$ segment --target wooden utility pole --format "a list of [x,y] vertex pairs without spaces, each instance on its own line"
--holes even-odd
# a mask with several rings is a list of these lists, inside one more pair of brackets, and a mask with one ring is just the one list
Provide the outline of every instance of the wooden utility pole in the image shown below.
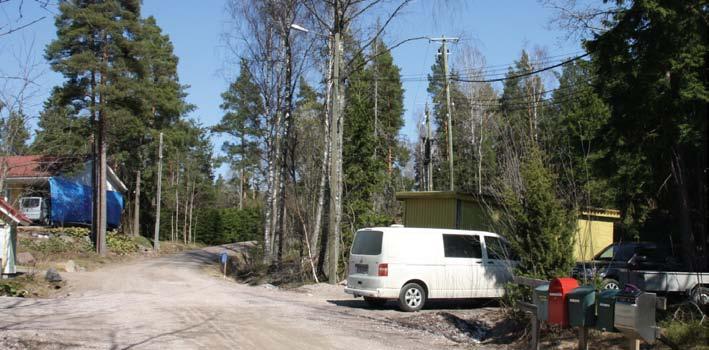
[[432,160],[432,150],[431,135],[430,114],[428,106],[426,102],[424,111],[425,115],[426,129],[425,154],[424,158],[426,163],[426,191],[433,191]]
[[439,38],[430,38],[429,41],[441,41],[441,48],[439,52],[442,56],[444,69],[446,100],[447,106],[446,110],[447,116],[448,142],[448,149],[450,184],[450,191],[455,191],[454,170],[453,141],[452,134],[453,133],[452,126],[452,120],[451,101],[450,94],[449,73],[447,55],[448,57],[447,42],[457,42],[460,38],[448,37],[441,37]]
[[136,174],[136,182],[134,202],[134,210],[133,233],[134,236],[140,236],[139,230],[140,224],[139,225],[140,215],[139,211],[140,207],[140,190],[141,172],[139,169]]
[[159,249],[159,238],[160,226],[161,204],[161,193],[162,171],[163,149],[163,135],[162,131],[159,135],[158,165],[157,178],[157,191],[156,208],[156,212],[154,232],[154,250],[156,253]]

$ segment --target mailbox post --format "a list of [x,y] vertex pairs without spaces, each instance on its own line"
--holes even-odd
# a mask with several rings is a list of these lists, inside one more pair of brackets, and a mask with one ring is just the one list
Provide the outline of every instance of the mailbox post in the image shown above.
[[568,325],[567,294],[579,286],[576,279],[567,277],[563,278],[557,278],[551,281],[549,286],[548,301],[548,322],[552,324],[556,324],[564,327]]

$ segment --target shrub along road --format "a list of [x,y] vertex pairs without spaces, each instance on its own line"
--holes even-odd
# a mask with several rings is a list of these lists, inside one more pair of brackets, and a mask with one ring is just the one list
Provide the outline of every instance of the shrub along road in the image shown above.
[[65,274],[69,284],[64,297],[53,299],[29,299],[0,297],[0,349],[27,348],[50,349],[76,348],[105,349],[185,349],[200,348],[223,349],[350,349],[354,347],[368,349],[423,349],[456,347],[455,343],[442,337],[392,324],[385,315],[402,314],[392,310],[367,310],[352,306],[352,299],[343,293],[336,296],[343,301],[333,300],[335,287],[330,288],[327,296],[315,295],[317,291],[297,293],[249,286],[220,278],[216,273],[215,263],[217,258],[212,249],[185,252],[173,255],[106,267],[97,271]]

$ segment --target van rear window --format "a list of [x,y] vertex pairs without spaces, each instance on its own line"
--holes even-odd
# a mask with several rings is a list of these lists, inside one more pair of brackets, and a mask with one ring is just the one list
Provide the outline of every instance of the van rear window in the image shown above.
[[355,236],[351,252],[351,254],[358,255],[377,255],[381,254],[382,240],[382,232],[378,231],[358,231]]

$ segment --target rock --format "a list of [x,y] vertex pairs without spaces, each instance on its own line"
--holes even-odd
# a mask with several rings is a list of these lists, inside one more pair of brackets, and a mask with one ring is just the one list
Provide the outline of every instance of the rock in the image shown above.
[[262,284],[261,286],[267,289],[278,289],[278,287],[273,285],[269,283],[265,283],[267,284]]
[[28,252],[21,252],[23,253],[18,253],[16,259],[16,263],[19,265],[27,265],[32,266],[35,264],[35,260],[32,254]]
[[68,260],[64,265],[64,269],[67,273],[68,272],[72,273],[77,271],[77,266],[73,260]]
[[53,268],[49,268],[46,273],[45,278],[48,282],[61,282],[62,278],[60,274]]

